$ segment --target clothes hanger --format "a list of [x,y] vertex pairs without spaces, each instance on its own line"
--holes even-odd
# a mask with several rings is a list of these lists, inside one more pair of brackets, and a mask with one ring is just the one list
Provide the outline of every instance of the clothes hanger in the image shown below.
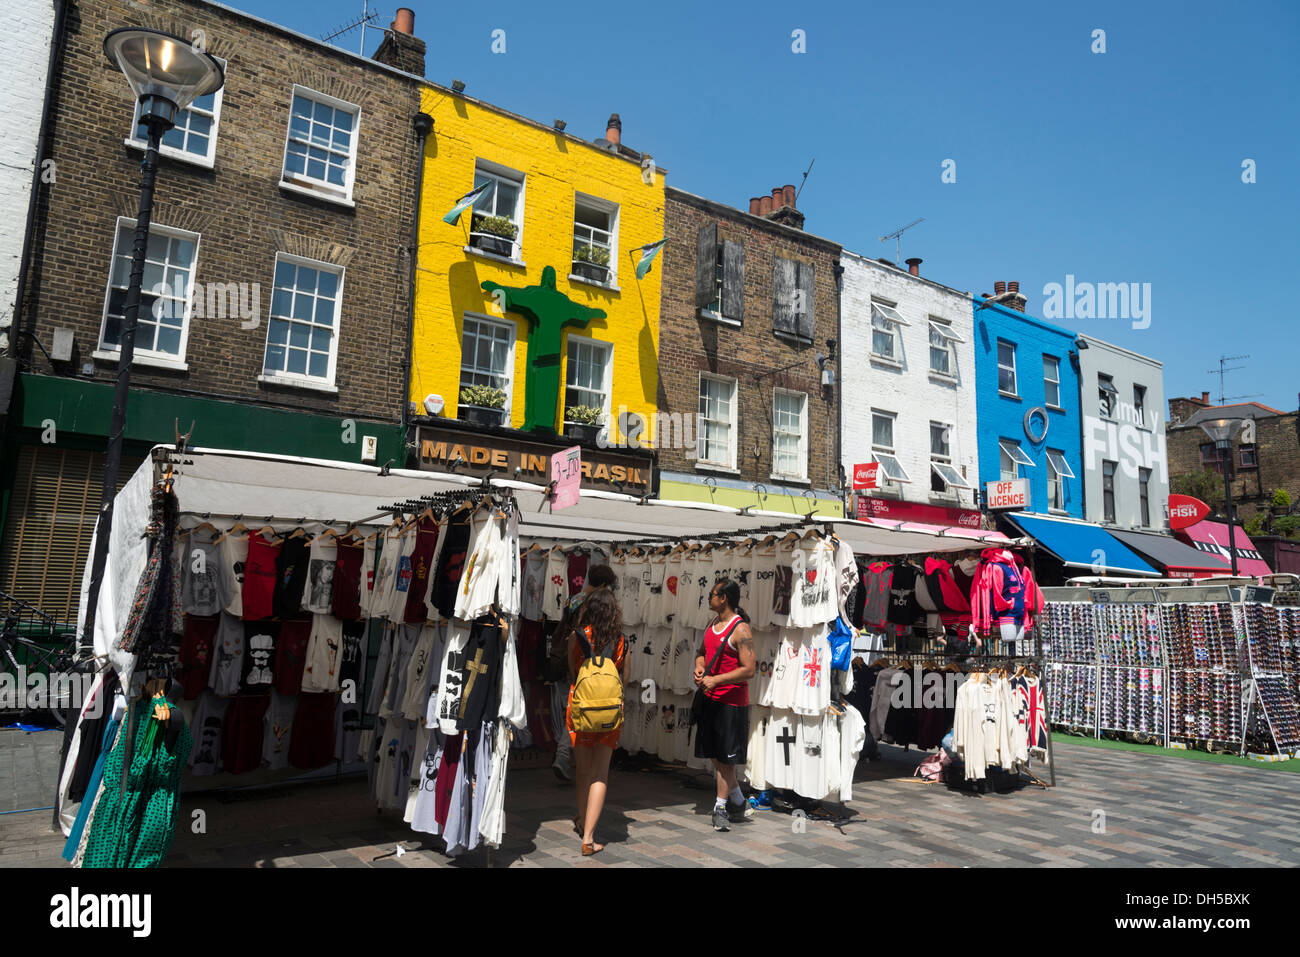
[[249,528],[241,521],[236,521],[233,525],[215,541],[219,542],[228,537],[233,537],[242,532],[248,532]]
[[265,540],[268,532],[273,540],[274,539],[281,537],[271,525],[268,524],[257,530],[257,532],[252,534],[260,536]]

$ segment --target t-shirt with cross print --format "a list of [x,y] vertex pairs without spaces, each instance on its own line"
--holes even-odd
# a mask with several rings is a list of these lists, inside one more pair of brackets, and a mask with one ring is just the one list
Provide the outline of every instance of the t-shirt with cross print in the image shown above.
[[499,620],[494,615],[485,615],[474,622],[462,653],[460,671],[462,692],[457,722],[457,731],[480,730],[483,722],[495,718],[500,707],[500,683],[505,637]]

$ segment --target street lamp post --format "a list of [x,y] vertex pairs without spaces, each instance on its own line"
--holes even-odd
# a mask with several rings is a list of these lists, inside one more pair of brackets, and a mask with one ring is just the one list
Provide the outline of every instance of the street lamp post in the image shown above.
[[93,644],[93,630],[112,529],[114,500],[124,437],[129,383],[147,248],[161,135],[174,125],[177,113],[199,97],[215,92],[225,83],[222,67],[211,55],[192,46],[184,39],[150,29],[123,28],[110,32],[103,41],[106,57],[122,70],[140,105],[141,121],[149,132],[142,167],[140,196],[120,341],[120,352],[101,497],[81,641]]
[[1223,464],[1225,495],[1225,511],[1227,516],[1231,573],[1235,577],[1238,572],[1237,553],[1235,547],[1235,528],[1233,520],[1233,507],[1230,480],[1232,440],[1240,425],[1240,419],[1224,417],[1216,420],[1199,423],[1202,430],[1214,441],[1216,449],[1221,453],[1220,460]]

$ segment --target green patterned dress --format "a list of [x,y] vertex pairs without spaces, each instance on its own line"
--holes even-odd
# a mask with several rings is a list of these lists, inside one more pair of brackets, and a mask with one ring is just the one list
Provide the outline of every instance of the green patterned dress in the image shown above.
[[[192,734],[184,722],[172,752],[165,744],[165,728],[153,716],[152,702],[138,702],[133,752],[130,758],[125,791],[121,790],[121,778],[128,735],[123,728],[105,763],[102,786],[84,850],[83,867],[141,868],[158,866],[166,856],[177,826],[181,777],[192,747]],[[182,720],[174,705],[170,705],[177,720]]]

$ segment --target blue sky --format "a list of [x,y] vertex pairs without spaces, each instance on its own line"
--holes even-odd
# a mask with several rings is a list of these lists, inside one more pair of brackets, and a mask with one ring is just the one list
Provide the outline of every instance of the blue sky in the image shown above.
[[[544,122],[561,117],[576,135],[597,139],[610,112],[622,114],[624,143],[653,155],[674,186],[741,208],[776,185],[795,183],[817,158],[799,201],[808,230],[868,256],[895,256],[895,244],[878,238],[921,216],[926,220],[903,235],[902,256],[922,256],[921,274],[959,289],[990,293],[995,279],[1018,280],[1031,312],[1042,316],[1047,283],[1150,283],[1149,328],[1119,317],[1055,321],[1164,361],[1166,396],[1219,394],[1218,356],[1249,354],[1227,378],[1226,393],[1294,411],[1300,389],[1295,300],[1300,222],[1300,4],[1289,0],[1243,4],[1171,2],[843,4],[843,9],[766,1],[707,5],[686,2],[431,4],[410,0],[417,32],[428,44],[427,75],[438,82],[465,81],[467,93]],[[360,15],[361,0],[235,0],[236,7],[317,37]],[[492,32],[505,30],[506,53],[492,53]],[[956,183],[941,182],[945,159],[955,161]],[[794,30],[805,31],[806,53],[792,52]],[[1254,160],[1256,183],[1241,181],[1246,159]],[[1092,53],[1097,29],[1105,30],[1105,53]],[[335,42],[356,52],[359,31]],[[385,27],[398,5],[378,6]]]

